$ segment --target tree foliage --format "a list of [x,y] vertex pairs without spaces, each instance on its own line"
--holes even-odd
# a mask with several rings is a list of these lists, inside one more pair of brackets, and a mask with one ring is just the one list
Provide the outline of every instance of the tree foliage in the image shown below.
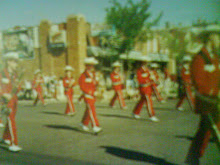
[[134,3],[132,0],[127,0],[126,4],[124,5],[120,4],[117,0],[112,0],[109,2],[113,5],[110,7],[106,9],[107,14],[106,15],[106,19],[107,23],[116,29],[116,33],[121,39],[121,43],[119,47],[119,53],[127,52],[131,50],[136,42],[139,41],[146,41],[148,37],[148,36],[147,32],[151,29],[150,28],[158,23],[162,15],[162,13],[160,13],[158,17],[154,20],[151,22],[147,22],[147,20],[151,17],[151,13],[149,12],[150,2],[147,0],[141,0]]
[[186,46],[188,42],[185,38],[186,38],[186,32],[182,29],[173,29],[171,30],[165,30],[160,32],[160,36],[161,36],[165,44],[164,45],[169,51],[170,58],[176,58],[178,62],[179,61],[180,61],[182,57],[186,54]]

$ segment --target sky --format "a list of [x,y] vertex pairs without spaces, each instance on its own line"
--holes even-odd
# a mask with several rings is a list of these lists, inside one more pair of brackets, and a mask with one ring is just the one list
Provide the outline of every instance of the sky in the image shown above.
[[[47,19],[54,23],[58,23],[65,22],[68,15],[73,14],[83,14],[88,22],[93,23],[101,23],[105,21],[105,17],[106,13],[105,9],[111,5],[108,0],[0,0],[0,30],[4,30],[16,26],[35,26],[40,24],[41,20]],[[184,25],[190,25],[192,22],[197,20],[198,18],[203,19],[210,21],[218,20],[220,23],[220,0],[151,0],[151,5],[149,10],[152,14],[152,19],[156,17],[162,10],[164,16],[161,18],[159,26],[163,27],[168,20],[172,24],[176,25],[180,23]],[[124,3],[127,1],[125,0],[118,0],[119,2]],[[140,0],[133,0],[134,2]]]

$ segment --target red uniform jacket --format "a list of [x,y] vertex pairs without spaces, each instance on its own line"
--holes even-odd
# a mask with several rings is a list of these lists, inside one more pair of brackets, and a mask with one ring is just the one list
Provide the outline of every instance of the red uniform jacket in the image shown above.
[[139,85],[139,87],[141,94],[147,94],[147,93],[149,90],[150,85],[151,87],[152,81],[150,78],[150,72],[148,68],[144,68],[142,67],[138,69],[137,72],[137,78]]
[[[213,55],[215,56],[212,58],[206,48],[203,48],[200,53],[195,56],[192,63],[191,71],[193,83],[196,89],[200,94],[205,95],[213,96],[217,96],[219,91],[220,77],[220,72],[218,59],[217,55]],[[206,58],[208,58],[211,63],[210,64],[206,64],[206,62],[202,56],[202,54],[206,56]]]
[[[0,97],[4,94],[14,94],[13,98],[17,98],[16,94],[18,93],[12,93],[14,92],[13,90],[14,86],[13,86],[16,81],[19,81],[17,80],[17,76],[16,74],[14,75],[10,75],[8,71],[6,70],[8,69],[4,69],[0,74]],[[16,91],[18,92],[21,88],[21,87],[20,85]]]
[[33,85],[32,83],[33,89],[34,89],[39,92],[42,92],[42,85],[44,82],[43,78],[42,77],[38,78],[35,77],[33,81]]
[[112,85],[114,90],[122,90],[123,88],[123,86],[121,76],[120,74],[113,71],[110,75],[111,81],[112,81]]
[[94,94],[96,90],[96,86],[98,85],[98,81],[97,83],[95,72],[91,73],[89,73],[86,69],[86,71],[82,73],[79,79],[79,85],[84,94],[85,98],[86,97],[94,98]]
[[[63,80],[63,84],[65,91],[64,90],[65,95],[69,94],[72,95],[74,91],[73,88],[76,84],[75,80],[72,78],[64,77]],[[72,83],[71,87],[70,84],[70,83]]]
[[186,85],[190,85],[191,83],[191,76],[190,69],[186,69],[184,66],[181,71],[181,78],[184,84]]

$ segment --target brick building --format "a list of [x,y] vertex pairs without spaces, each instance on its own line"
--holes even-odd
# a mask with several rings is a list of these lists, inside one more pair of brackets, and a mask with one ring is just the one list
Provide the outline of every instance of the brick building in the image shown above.
[[[57,24],[54,24],[47,20],[42,20],[37,28],[31,27],[38,33],[35,33],[35,39],[36,43],[35,43],[33,48],[34,53],[33,58],[25,59],[21,60],[21,64],[26,70],[25,75],[26,79],[33,79],[33,74],[36,69],[41,69],[44,75],[50,76],[54,75],[58,78],[63,76],[64,70],[65,65],[70,65],[75,68],[75,74],[77,79],[80,73],[84,70],[83,60],[87,55],[87,39],[89,28],[90,27],[83,15],[71,15],[67,17],[66,22]],[[54,40],[59,36],[60,31],[64,32],[65,39],[64,43],[59,43],[51,44],[50,41],[51,37],[52,29],[58,30],[56,34],[53,34]],[[2,56],[4,53],[2,51]]]

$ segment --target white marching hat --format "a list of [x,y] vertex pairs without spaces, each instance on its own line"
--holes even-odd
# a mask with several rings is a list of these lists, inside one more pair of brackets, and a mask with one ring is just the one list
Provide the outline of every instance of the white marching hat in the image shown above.
[[113,63],[112,66],[113,67],[121,67],[121,63],[117,61]]
[[85,57],[84,63],[87,64],[95,65],[99,63],[98,62],[94,57],[87,57],[86,59]]
[[220,32],[220,25],[208,25],[207,27],[206,25],[205,31],[212,32]]
[[195,54],[199,52],[204,46],[204,44],[196,42],[192,43],[194,42],[190,42],[186,47],[187,52],[192,53],[190,54]]
[[36,74],[41,73],[41,71],[42,70],[38,69],[33,73]]
[[220,31],[220,25],[209,25],[205,27],[194,27],[190,29],[192,30],[190,30],[194,35],[198,36],[204,33],[210,32],[209,33],[215,32],[219,33]]
[[153,68],[158,68],[159,66],[160,65],[156,63],[152,63],[150,66]]
[[5,60],[12,59],[19,61],[19,54],[16,52],[9,52],[3,55],[3,56]]
[[67,65],[64,70],[67,71],[74,71],[74,68],[68,65]]
[[186,61],[184,62],[189,61],[189,63],[192,59],[190,56],[187,55],[183,57],[183,61]]

